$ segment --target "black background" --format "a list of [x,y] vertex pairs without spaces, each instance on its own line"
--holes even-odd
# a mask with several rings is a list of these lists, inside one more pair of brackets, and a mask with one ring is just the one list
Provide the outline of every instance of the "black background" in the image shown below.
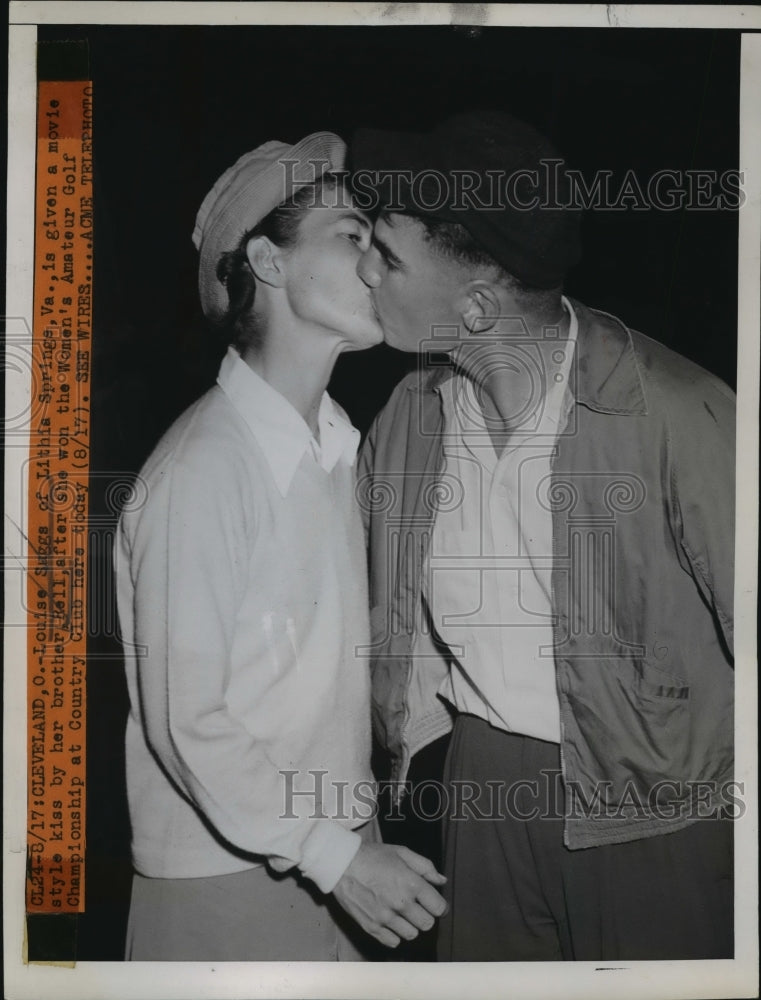
[[[190,239],[197,208],[215,179],[242,153],[271,138],[294,142],[313,130],[332,129],[348,139],[358,125],[420,130],[459,110],[503,108],[541,128],[587,179],[598,169],[611,169],[619,179],[632,167],[645,182],[656,170],[738,169],[740,34],[728,31],[489,28],[155,27],[39,27],[39,40],[87,39],[94,92],[95,140],[95,304],[92,409],[92,458],[88,736],[87,912],[64,932],[49,936],[43,927],[30,940],[31,958],[73,948],[79,960],[119,960],[122,955],[129,887],[129,823],[125,802],[122,742],[127,703],[119,645],[115,636],[109,543],[125,481],[138,470],[166,426],[214,380],[220,353],[205,331],[196,293],[196,255]],[[737,216],[733,211],[590,211],[584,219],[584,259],[568,277],[567,292],[666,343],[734,385],[736,364]],[[383,347],[340,359],[330,390],[363,432],[414,359]]]

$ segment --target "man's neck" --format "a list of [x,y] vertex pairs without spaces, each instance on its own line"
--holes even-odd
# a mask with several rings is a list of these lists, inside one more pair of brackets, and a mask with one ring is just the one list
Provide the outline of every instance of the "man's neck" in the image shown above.
[[[552,330],[552,345],[568,340],[571,320],[562,305],[559,314],[531,324],[527,322],[528,331],[525,337],[496,338],[492,345],[485,346],[483,356],[468,374],[479,384],[483,412],[496,454],[500,456],[517,431],[528,426],[537,408],[543,405],[547,381],[541,377],[541,370],[531,368],[531,359],[537,360],[537,353],[530,350],[532,343],[539,344],[547,339],[547,331]],[[544,356],[538,353],[539,364]]]

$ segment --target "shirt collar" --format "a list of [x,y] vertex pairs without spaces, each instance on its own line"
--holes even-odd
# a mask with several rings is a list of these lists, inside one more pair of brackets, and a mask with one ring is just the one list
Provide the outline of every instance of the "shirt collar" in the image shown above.
[[234,348],[230,346],[220,366],[217,382],[234,407],[246,423],[264,454],[281,495],[286,496],[297,468],[307,451],[326,472],[330,472],[341,458],[348,466],[354,463],[361,436],[325,391],[322,396],[318,413],[319,444],[302,417],[288,400],[247,365]]
[[569,344],[575,344],[578,338],[579,322],[578,317],[571,301],[562,294],[561,299],[562,304],[569,316],[569,331],[567,340]]
[[547,404],[544,409],[541,428],[542,433],[557,432],[565,425],[573,402],[573,395],[570,387],[573,359],[577,344],[579,327],[578,317],[571,302],[564,295],[560,298],[569,318],[569,327],[567,339],[556,344],[561,357],[558,370],[553,375],[553,379],[548,388]]

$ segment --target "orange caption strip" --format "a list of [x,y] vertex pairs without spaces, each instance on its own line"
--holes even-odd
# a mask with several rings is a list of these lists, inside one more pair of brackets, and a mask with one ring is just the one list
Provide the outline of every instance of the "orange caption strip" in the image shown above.
[[88,530],[88,480],[90,457],[90,377],[92,294],[92,85],[88,82],[39,82],[38,107],[31,416],[30,421],[28,535],[28,815],[26,912],[31,913],[83,912],[85,907],[86,733],[86,601]]

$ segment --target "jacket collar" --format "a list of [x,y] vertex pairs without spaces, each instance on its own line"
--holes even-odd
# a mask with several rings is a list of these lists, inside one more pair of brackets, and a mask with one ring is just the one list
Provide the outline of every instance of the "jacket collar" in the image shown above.
[[570,300],[579,320],[579,334],[575,364],[572,371],[571,386],[577,402],[600,412],[624,415],[643,415],[647,413],[647,404],[643,382],[630,331],[619,319],[609,314],[588,308],[575,300]]
[[[630,330],[618,319],[606,313],[590,309],[576,300],[570,299],[579,324],[574,363],[571,372],[571,388],[576,402],[598,412],[622,415],[646,415],[647,405],[642,377],[636,358]],[[408,386],[412,391],[433,392],[452,375],[452,366],[446,365],[420,369],[418,380],[412,380]]]

